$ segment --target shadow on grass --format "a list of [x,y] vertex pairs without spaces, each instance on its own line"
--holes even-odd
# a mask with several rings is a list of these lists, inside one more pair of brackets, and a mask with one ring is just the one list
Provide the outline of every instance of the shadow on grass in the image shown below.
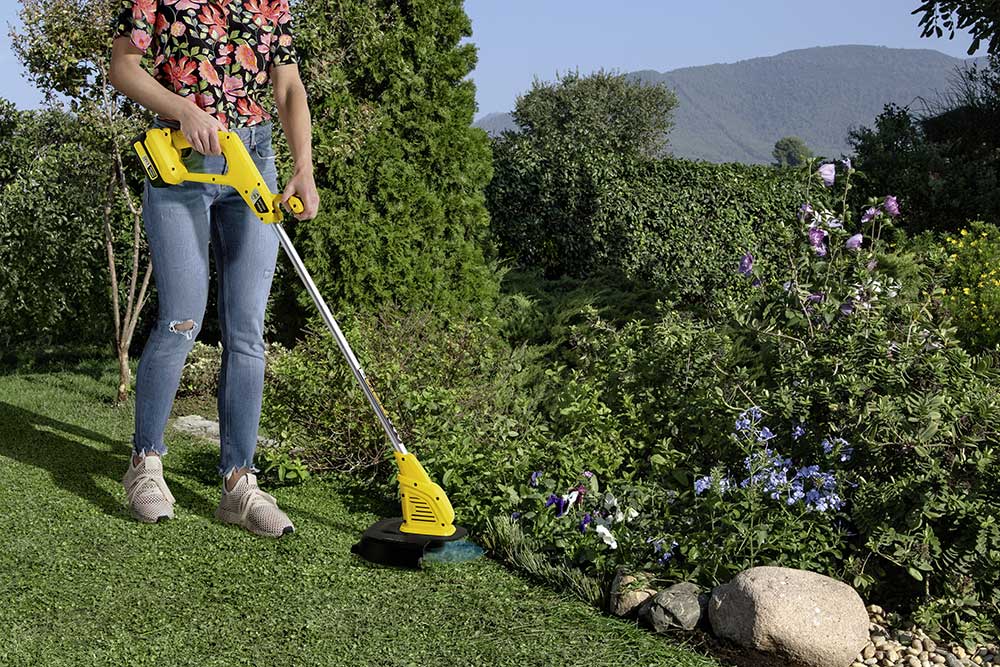
[[[0,455],[48,472],[57,486],[93,504],[107,514],[117,519],[129,519],[125,509],[124,493],[120,496],[108,492],[96,482],[101,478],[119,480],[127,466],[130,450],[124,443],[117,442],[97,432],[64,422],[0,401]],[[172,478],[170,485],[178,503],[200,514],[210,516],[215,509],[206,501]],[[83,440],[93,441],[97,446],[86,444]]]

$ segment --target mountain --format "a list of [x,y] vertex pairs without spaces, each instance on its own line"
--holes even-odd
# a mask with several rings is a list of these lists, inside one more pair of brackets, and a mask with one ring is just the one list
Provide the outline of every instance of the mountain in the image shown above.
[[[921,100],[932,102],[950,87],[958,69],[975,60],[962,60],[934,51],[865,46],[831,46],[789,51],[775,56],[756,58],[732,63],[683,68],[661,73],[650,70],[634,72],[630,75],[649,83],[663,82],[679,96],[674,125],[669,137],[669,148],[675,156],[719,162],[768,163],[775,141],[785,136],[800,136],[816,154],[834,157],[851,152],[846,137],[852,128],[871,125],[888,102],[920,108]],[[509,114],[490,113],[475,123],[492,134],[514,127]]]

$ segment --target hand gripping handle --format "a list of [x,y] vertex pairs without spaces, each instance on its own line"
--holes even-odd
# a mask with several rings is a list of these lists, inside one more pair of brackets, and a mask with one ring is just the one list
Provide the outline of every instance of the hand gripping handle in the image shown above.
[[[241,149],[246,150],[238,136],[235,132],[220,130],[219,134],[220,144],[223,148],[223,153],[227,159],[227,163],[231,162],[228,151]],[[193,148],[181,130],[173,129],[171,133],[171,143],[177,151]],[[304,211],[304,204],[298,196],[292,195],[285,204],[295,215]],[[273,207],[276,211],[280,209],[281,201],[283,194],[274,194]]]

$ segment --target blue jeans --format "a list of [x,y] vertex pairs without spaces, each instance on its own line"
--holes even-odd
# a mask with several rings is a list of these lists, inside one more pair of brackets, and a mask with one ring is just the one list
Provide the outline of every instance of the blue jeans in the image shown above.
[[[218,305],[223,351],[218,393],[221,447],[219,475],[227,475],[237,468],[253,468],[261,410],[264,373],[263,323],[279,246],[277,234],[259,220],[232,187],[191,182],[159,188],[151,186],[147,177],[143,195],[143,221],[150,249],[159,308],[156,323],[143,349],[136,376],[134,451],[165,454],[164,433],[185,363],[206,309],[209,281],[209,247],[214,255],[218,281]],[[276,192],[276,172],[270,122],[236,130],[272,191]],[[193,171],[224,173],[225,157],[200,154],[192,149],[183,162]],[[171,125],[158,119],[153,127]]]

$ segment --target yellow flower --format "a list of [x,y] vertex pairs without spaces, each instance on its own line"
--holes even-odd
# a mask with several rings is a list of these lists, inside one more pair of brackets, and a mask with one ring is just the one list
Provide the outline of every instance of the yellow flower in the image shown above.
[[967,288],[963,288],[963,293],[967,295],[971,294],[970,293],[970,288],[966,287]]
[[960,233],[961,233],[962,236],[966,236],[968,233],[969,232],[965,229],[962,229]]

